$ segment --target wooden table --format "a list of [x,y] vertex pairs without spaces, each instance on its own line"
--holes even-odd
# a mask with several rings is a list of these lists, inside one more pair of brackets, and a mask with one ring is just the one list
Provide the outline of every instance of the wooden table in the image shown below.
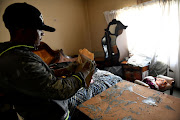
[[114,86],[99,94],[89,100],[86,101],[78,106],[77,105],[77,110],[79,114],[79,118],[86,120],[86,119],[105,120],[127,120],[131,119],[136,120],[180,120],[180,98],[165,94],[161,92],[151,89],[145,87],[131,82],[126,81],[122,80],[124,81],[120,82]]

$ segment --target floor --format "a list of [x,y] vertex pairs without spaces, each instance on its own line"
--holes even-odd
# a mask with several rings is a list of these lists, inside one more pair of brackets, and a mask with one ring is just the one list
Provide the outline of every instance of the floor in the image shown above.
[[[174,88],[173,92],[173,96],[180,98],[180,88]],[[163,93],[165,93],[169,95],[170,95],[170,90],[168,90]]]

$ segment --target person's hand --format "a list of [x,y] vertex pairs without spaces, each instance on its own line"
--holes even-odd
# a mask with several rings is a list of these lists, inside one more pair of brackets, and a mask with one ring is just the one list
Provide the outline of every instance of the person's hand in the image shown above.
[[82,64],[82,69],[79,71],[82,72],[85,78],[86,78],[88,74],[89,74],[91,70],[90,69],[90,62],[85,62],[83,66]]
[[77,72],[81,72],[84,76],[85,88],[88,88],[90,84],[92,76],[94,72],[96,66],[95,61],[92,60],[81,54],[80,54],[78,58],[78,61],[76,61],[80,64],[79,65],[76,70]]
[[87,76],[85,80],[86,86],[85,84],[85,88],[88,88],[91,82],[92,77],[94,73],[95,69],[96,66],[95,61],[91,61],[90,68],[90,72]]
[[88,88],[90,84],[92,77],[93,73],[94,75],[95,68],[96,66],[94,61],[87,61],[81,71],[83,73],[85,80],[84,78],[85,82],[85,88]]
[[81,55],[81,62],[77,68],[76,71],[78,71],[79,73],[79,71],[83,73],[85,78],[86,78],[89,73],[95,70],[96,65],[95,61],[90,60],[90,59],[83,55]]

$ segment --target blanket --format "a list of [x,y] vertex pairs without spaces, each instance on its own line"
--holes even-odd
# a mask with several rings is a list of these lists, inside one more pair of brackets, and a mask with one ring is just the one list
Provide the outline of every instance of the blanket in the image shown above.
[[70,112],[70,114],[73,114],[76,107],[77,106],[86,101],[90,99],[96,95],[104,91],[112,86],[116,84],[122,80],[122,78],[107,71],[96,69],[96,72],[93,74],[90,86],[87,89],[82,87],[82,88],[78,90],[76,94],[69,99],[68,100],[68,104]]

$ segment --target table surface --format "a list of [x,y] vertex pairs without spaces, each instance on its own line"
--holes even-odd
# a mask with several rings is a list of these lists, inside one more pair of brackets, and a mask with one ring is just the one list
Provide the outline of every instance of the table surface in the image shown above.
[[134,83],[123,80],[123,81],[118,83],[105,91],[86,101],[78,106],[77,105],[77,110],[84,115],[89,117],[90,119],[105,120],[158,120],[180,120],[180,98],[175,97],[155,90],[144,87],[145,86],[138,85]]

